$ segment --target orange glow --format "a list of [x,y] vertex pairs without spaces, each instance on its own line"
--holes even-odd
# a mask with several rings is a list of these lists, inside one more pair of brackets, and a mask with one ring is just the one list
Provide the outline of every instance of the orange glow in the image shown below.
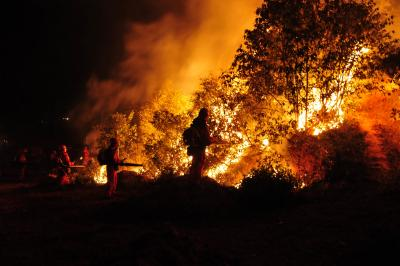
[[[340,87],[339,91],[332,93],[328,99],[322,99],[320,89],[314,87],[310,93],[309,98],[314,100],[308,105],[308,110],[303,109],[299,115],[297,129],[301,131],[306,130],[306,128],[309,124],[312,134],[316,136],[325,131],[339,126],[343,123],[345,116],[343,109],[344,100],[343,97],[345,90],[352,90],[351,86],[351,82],[353,78],[354,72],[356,70],[357,64],[353,62],[357,61],[362,55],[370,52],[370,48],[362,47],[354,51],[347,64],[343,73],[339,75],[338,84],[334,85]],[[321,111],[331,115],[332,118],[327,121],[319,118]]]
[[107,176],[106,165],[105,165],[98,167],[98,171],[97,173],[94,177],[94,181],[98,184],[106,184],[107,182]]

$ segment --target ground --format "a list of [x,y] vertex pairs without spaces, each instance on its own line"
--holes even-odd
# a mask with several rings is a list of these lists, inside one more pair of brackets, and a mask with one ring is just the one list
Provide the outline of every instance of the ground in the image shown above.
[[203,182],[178,179],[154,183],[144,182],[121,182],[117,196],[111,200],[105,198],[105,187],[93,185],[77,185],[61,188],[35,180],[17,181],[3,178],[0,183],[0,253],[3,265],[367,265],[386,265],[392,260],[398,261],[397,252],[400,246],[400,194],[397,188],[373,183],[324,187],[300,193],[287,202],[280,204],[253,203],[242,199],[234,189],[222,188],[210,181]]

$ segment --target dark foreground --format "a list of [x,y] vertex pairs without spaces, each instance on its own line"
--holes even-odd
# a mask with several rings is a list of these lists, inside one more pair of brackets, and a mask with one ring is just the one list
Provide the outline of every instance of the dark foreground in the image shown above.
[[400,195],[399,190],[374,184],[338,187],[322,187],[313,191],[299,194],[284,203],[266,204],[242,199],[235,190],[222,188],[210,181],[197,182],[181,179],[154,183],[142,182],[121,183],[119,194],[112,201],[104,198],[104,188],[92,185],[81,185],[61,189],[34,181],[24,182],[0,181],[0,247],[1,265],[389,265],[399,265],[397,253],[400,247]]

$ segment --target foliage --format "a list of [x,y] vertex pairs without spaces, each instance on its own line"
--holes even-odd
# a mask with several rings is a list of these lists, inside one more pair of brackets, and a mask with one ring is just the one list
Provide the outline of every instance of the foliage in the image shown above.
[[366,132],[361,129],[358,124],[347,120],[341,127],[327,131],[321,134],[320,139],[327,151],[327,155],[324,164],[325,164],[326,174],[325,178],[330,182],[346,181],[355,182],[353,181],[365,180],[372,173],[371,169],[372,165],[371,159],[368,155],[367,151],[368,145],[366,141]]
[[351,182],[367,178],[371,172],[373,165],[370,157],[368,153],[368,144],[366,140],[366,132],[362,130],[356,122],[352,121],[346,121],[343,125],[338,128],[332,129],[322,133],[318,136],[311,136],[304,133],[300,133],[294,136],[289,140],[288,151],[291,162],[296,171],[298,178],[307,185],[309,185],[317,181],[326,180],[330,182],[349,181]]
[[[314,0],[307,1],[297,0],[267,0],[257,11],[257,17],[254,29],[246,31],[244,44],[238,50],[234,64],[241,77],[248,81],[250,95],[255,95],[256,99],[264,99],[268,101],[279,101],[278,97],[282,96],[290,105],[290,112],[298,116],[304,109],[306,120],[306,129],[309,119],[310,105],[313,101],[318,100],[326,105],[321,110],[322,117],[331,118],[323,114],[330,111],[326,104],[333,96],[339,105],[345,96],[354,92],[353,77],[363,79],[369,74],[373,73],[374,64],[392,49],[393,43],[390,35],[384,27],[392,23],[392,18],[380,13],[373,1],[337,0],[324,1]],[[317,96],[311,92],[314,88],[318,90]],[[312,99],[316,97],[321,99]]]
[[154,128],[154,133],[147,136],[145,136],[146,140],[144,145],[145,149],[144,153],[147,171],[154,176],[158,176],[164,172],[171,172],[179,174],[184,174],[187,168],[187,163],[181,159],[188,156],[186,154],[186,149],[181,136],[186,124],[187,116],[183,115],[176,115],[166,110],[154,111],[151,124]]
[[261,167],[253,170],[248,176],[244,178],[240,186],[240,191],[246,200],[251,201],[255,204],[269,205],[274,206],[288,199],[291,194],[298,185],[294,176],[289,170],[279,167],[275,168],[270,165],[262,165]]
[[327,165],[324,163],[326,159],[328,151],[322,144],[318,137],[310,135],[305,132],[298,132],[292,136],[288,141],[288,148],[287,146],[289,160],[295,172],[298,179],[305,184],[309,185],[313,183],[324,179]]
[[230,94],[232,88],[222,85],[219,79],[211,77],[202,81],[201,90],[197,91],[194,97],[194,108],[198,110],[203,107],[206,107],[211,111],[208,123],[210,131],[210,135],[222,141],[224,139],[227,143],[224,145],[214,145],[209,147],[209,156],[208,156],[206,168],[208,168],[218,162],[221,158],[226,157],[230,146],[237,142],[241,141],[241,137],[234,133],[239,132],[242,125],[236,115],[238,110],[237,101],[238,94],[234,92]]
[[175,90],[169,88],[165,88],[156,95],[152,102],[147,103],[140,111],[138,128],[141,142],[143,147],[141,151],[142,155],[141,161],[144,165],[144,171],[147,177],[154,178],[159,176],[165,172],[171,172],[177,175],[183,175],[188,168],[189,158],[186,153],[186,149],[182,139],[182,133],[186,127],[190,124],[192,117],[188,112],[192,105],[189,100]]
[[105,121],[95,127],[95,130],[99,131],[100,135],[98,141],[98,148],[103,148],[108,147],[110,138],[117,137],[119,141],[120,158],[126,158],[130,160],[135,157],[135,154],[137,154],[138,148],[138,140],[137,125],[133,121],[134,115],[133,111],[128,114],[119,113],[115,113]]
[[[353,110],[361,103],[360,94],[376,90],[385,81],[376,82],[377,77],[382,72],[374,70],[384,64],[384,58],[393,50],[394,42],[385,27],[392,23],[392,18],[379,12],[372,0],[309,0],[266,0],[258,10],[254,29],[246,31],[244,44],[238,49],[232,68],[225,72],[219,77],[207,77],[191,100],[172,88],[162,88],[152,101],[146,104],[134,115],[116,114],[97,128],[100,132],[100,146],[105,146],[109,137],[119,135],[122,157],[138,156],[133,160],[144,164],[144,173],[151,178],[165,174],[172,175],[184,175],[190,162],[182,137],[183,130],[188,127],[200,108],[207,107],[211,112],[209,126],[212,136],[218,138],[219,142],[207,148],[206,174],[224,184],[237,185],[250,169],[270,164],[270,168],[262,167],[265,176],[273,177],[275,172],[268,172],[282,164],[285,158],[278,152],[289,136],[288,158],[300,181],[307,184],[327,177],[331,180],[358,178],[365,175],[365,163],[370,159],[364,133],[356,124],[348,123],[337,129],[323,133],[317,137],[308,135],[311,131],[298,132],[301,117],[305,119],[304,129],[308,129],[337,120],[333,125],[337,127],[343,120],[340,114],[343,106]],[[393,106],[392,117],[398,118],[398,106]],[[321,105],[317,110],[314,105]]]
[[[392,118],[391,115],[392,109],[400,109],[400,100],[399,102],[400,93],[398,85],[392,82],[387,82],[383,87],[375,85],[375,89],[363,94],[360,98],[357,107],[354,112],[349,112],[348,116],[359,121],[361,128],[368,133],[366,138],[368,146],[367,152],[373,163],[375,172],[379,172],[379,181],[386,182],[397,176],[399,167],[397,155],[400,148],[399,144],[400,138],[400,121]],[[374,83],[379,85],[379,80]]]
[[396,124],[385,124],[377,125],[376,128],[379,138],[381,141],[381,146],[385,159],[387,163],[388,171],[387,175],[391,179],[395,178],[400,179],[400,127],[399,123]]

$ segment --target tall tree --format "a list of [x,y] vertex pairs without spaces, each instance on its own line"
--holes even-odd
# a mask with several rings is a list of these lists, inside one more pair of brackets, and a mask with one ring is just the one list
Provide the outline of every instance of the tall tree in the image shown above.
[[384,56],[393,45],[393,41],[390,33],[386,31],[386,26],[392,23],[392,18],[380,12],[373,0],[264,0],[263,4],[257,11],[257,16],[254,29],[246,31],[244,44],[238,49],[233,66],[241,78],[247,79],[250,89],[250,93],[257,99],[272,99],[276,101],[281,95],[291,104],[291,112],[297,116],[298,121],[303,114],[305,123],[304,127],[307,128],[307,123],[310,119],[311,104],[317,101],[322,105],[318,113],[320,120],[325,116],[329,120],[329,112],[333,109],[331,105],[341,105],[343,98],[346,94],[354,92],[354,81],[358,78],[364,78],[370,74],[375,62]]

